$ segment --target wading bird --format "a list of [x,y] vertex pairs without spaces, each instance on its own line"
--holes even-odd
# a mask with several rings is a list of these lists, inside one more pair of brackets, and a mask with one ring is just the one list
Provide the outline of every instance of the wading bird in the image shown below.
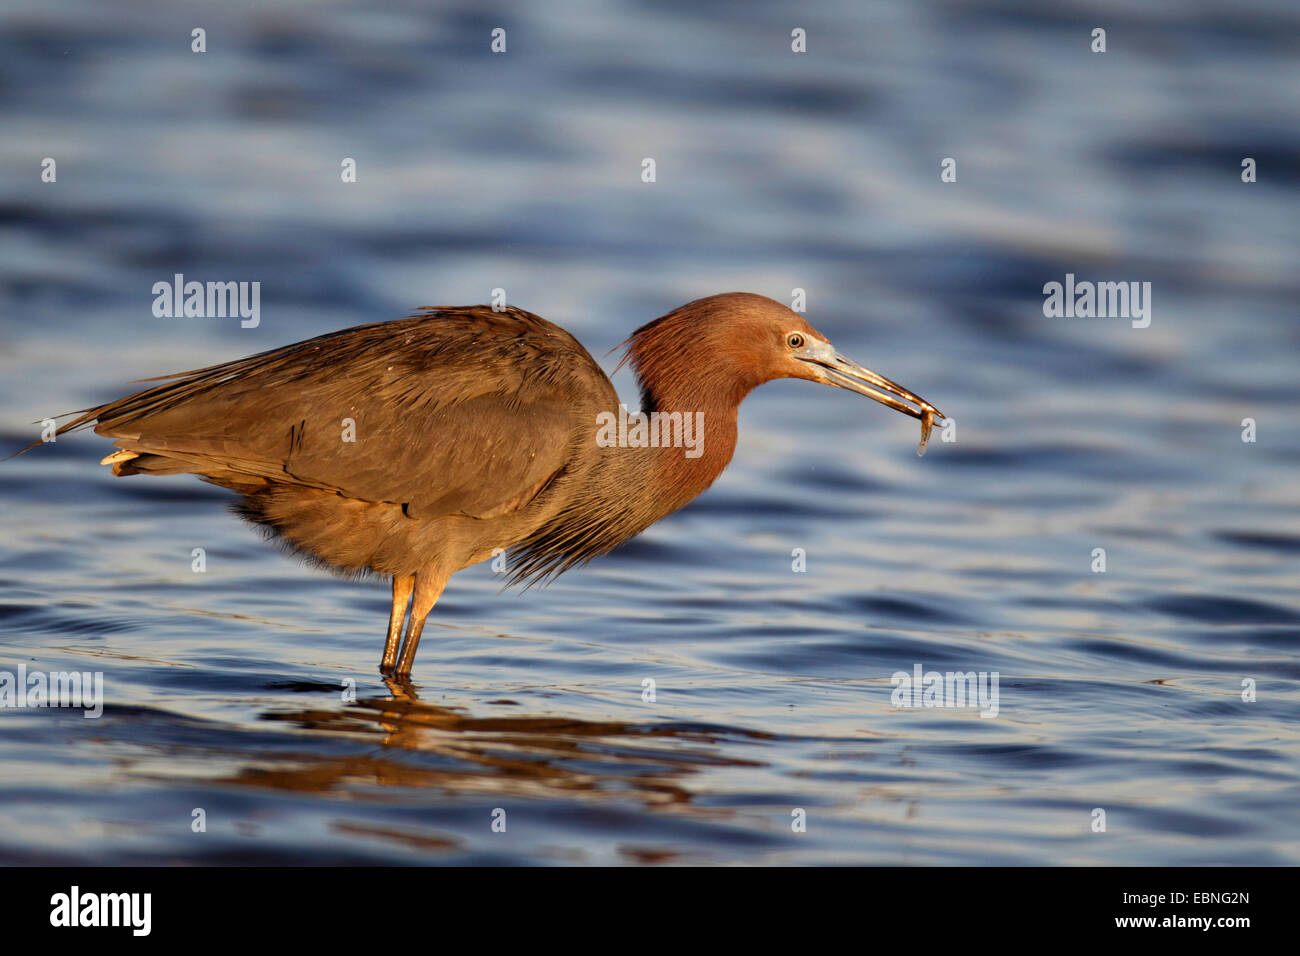
[[[405,319],[350,328],[208,368],[160,377],[161,384],[80,413],[57,433],[92,425],[120,449],[103,460],[116,475],[189,473],[239,493],[236,511],[293,551],[336,573],[392,576],[392,605],[380,671],[409,676],[426,619],[452,573],[510,548],[511,582],[544,580],[604,553],[691,501],[711,485],[730,461],[737,439],[737,408],[752,388],[777,378],[799,378],[852,390],[922,420],[922,447],[939,410],[902,387],[842,357],[822,335],[786,306],[756,294],[729,293],[695,300],[637,329],[624,344],[640,388],[642,412],[669,423],[668,441],[604,441],[599,423],[620,412],[617,391],[595,361],[569,332],[519,308],[496,311],[486,306],[425,308]],[[689,415],[704,428],[691,455],[672,441],[671,427]]]

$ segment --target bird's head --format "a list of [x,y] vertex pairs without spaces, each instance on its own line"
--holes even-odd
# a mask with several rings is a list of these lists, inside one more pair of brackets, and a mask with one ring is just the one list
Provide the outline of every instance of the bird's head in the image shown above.
[[728,395],[736,404],[754,387],[777,378],[798,378],[851,390],[923,421],[944,419],[937,408],[896,383],[840,355],[826,337],[788,307],[770,298],[750,293],[727,293],[696,300],[637,330],[629,341],[628,353],[642,385],[643,405],[653,405],[670,389],[679,392],[686,383],[699,383],[703,388]]

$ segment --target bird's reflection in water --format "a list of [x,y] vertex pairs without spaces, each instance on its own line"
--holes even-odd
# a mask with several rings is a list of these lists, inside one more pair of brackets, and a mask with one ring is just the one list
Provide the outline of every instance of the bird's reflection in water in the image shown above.
[[741,729],[672,722],[597,722],[557,716],[478,717],[421,701],[414,684],[387,678],[390,696],[365,698],[329,711],[319,709],[264,714],[265,719],[292,722],[303,728],[345,738],[360,734],[381,734],[382,751],[368,745],[355,754],[340,757],[333,752],[305,762],[301,754],[277,768],[246,767],[230,782],[295,791],[341,791],[383,800],[374,787],[433,789],[449,795],[576,796],[640,800],[649,805],[685,807],[692,797],[682,780],[706,768],[764,766],[761,762],[724,757],[719,746],[724,740],[767,740],[767,735]]

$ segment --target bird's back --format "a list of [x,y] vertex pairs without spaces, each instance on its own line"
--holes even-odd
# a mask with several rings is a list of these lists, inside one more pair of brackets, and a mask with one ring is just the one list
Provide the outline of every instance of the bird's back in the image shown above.
[[563,467],[580,417],[589,422],[588,405],[612,409],[618,402],[611,384],[585,349],[565,330],[524,310],[477,307],[422,309],[410,318],[347,329],[216,366],[170,376],[163,383],[84,413],[62,431],[95,423],[95,432],[114,438],[122,451],[112,457],[115,474],[189,472],[246,493],[271,483],[312,488],[363,501],[401,504],[408,515],[463,514],[480,517],[508,509]]

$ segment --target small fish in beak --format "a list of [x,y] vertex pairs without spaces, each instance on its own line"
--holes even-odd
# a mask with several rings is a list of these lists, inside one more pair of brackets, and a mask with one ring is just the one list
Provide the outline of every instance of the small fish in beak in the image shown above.
[[927,409],[923,411],[921,421],[921,435],[917,453],[918,457],[923,456],[929,439],[934,418],[933,412]]

